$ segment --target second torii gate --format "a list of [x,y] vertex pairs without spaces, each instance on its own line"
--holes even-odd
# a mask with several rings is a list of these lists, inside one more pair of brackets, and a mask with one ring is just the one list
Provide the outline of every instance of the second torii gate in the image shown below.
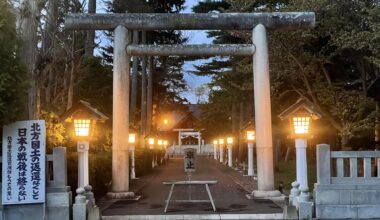
[[[87,30],[114,30],[113,93],[112,173],[112,193],[108,194],[119,199],[134,194],[129,192],[129,183],[128,140],[124,137],[128,137],[129,129],[129,86],[130,56],[146,55],[151,56],[160,55],[165,56],[169,55],[204,56],[230,55],[239,56],[253,56],[254,89],[257,159],[258,190],[254,195],[259,196],[265,196],[278,195],[274,188],[273,153],[271,115],[270,83],[268,57],[268,47],[266,29],[279,29],[288,30],[304,28],[313,28],[315,24],[315,14],[311,12],[283,12],[279,13],[224,13],[168,14],[131,13],[121,14],[74,14],[66,16],[65,25],[66,29]],[[216,30],[218,29],[229,30],[252,30],[252,44],[226,45],[131,45],[129,33],[134,30]]]

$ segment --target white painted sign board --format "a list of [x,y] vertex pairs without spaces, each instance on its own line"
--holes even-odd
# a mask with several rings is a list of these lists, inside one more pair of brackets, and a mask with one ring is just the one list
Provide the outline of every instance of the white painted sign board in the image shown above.
[[3,127],[2,164],[2,205],[16,204],[39,203],[45,203],[45,159],[46,149],[45,142],[46,138],[45,125],[45,121],[41,120],[32,120],[28,121],[21,121],[10,124]]
[[195,172],[195,165],[196,149],[191,148],[188,148],[184,149],[184,166],[185,172]]

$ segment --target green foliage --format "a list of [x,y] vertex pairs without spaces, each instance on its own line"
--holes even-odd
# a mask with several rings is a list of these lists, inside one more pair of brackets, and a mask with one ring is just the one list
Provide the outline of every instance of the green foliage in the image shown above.
[[102,64],[102,60],[100,58],[92,57],[87,57],[82,60],[80,68],[78,71],[78,82],[75,87],[76,95],[76,101],[85,100],[89,102],[94,106],[104,113],[108,115],[112,115],[112,67],[107,65]]
[[48,151],[50,151],[53,147],[64,146],[65,140],[65,129],[64,125],[60,120],[58,116],[54,112],[50,112],[42,111],[41,113],[41,117],[44,121],[45,119],[46,133],[46,143]]
[[[313,103],[322,114],[323,130],[329,129],[333,134],[336,130],[342,139],[343,145],[349,143],[349,138],[353,139],[361,137],[371,138],[372,135],[362,135],[374,128],[375,108],[374,101],[366,96],[368,87],[379,76],[379,30],[380,24],[379,1],[343,1],[313,0],[309,1],[297,0],[283,1],[279,0],[269,1],[259,1],[241,0],[237,1],[227,0],[229,7],[219,11],[223,12],[280,11],[315,11],[318,25],[314,29],[285,32],[274,31],[268,32],[269,39],[270,65],[273,117],[275,123],[278,114],[301,97],[306,99]],[[252,63],[250,59],[241,59],[235,57],[223,60],[215,59],[211,62],[197,67],[196,73],[200,75],[210,75],[214,78],[211,84],[210,105],[204,112],[204,116],[218,115],[221,109],[226,109],[225,115],[228,115],[232,101],[242,101],[240,97],[251,97],[247,94],[252,93]],[[251,43],[251,33],[242,31],[211,31],[208,35],[215,38],[214,43]],[[209,3],[208,8],[202,9],[203,5],[199,4],[194,10],[218,10],[218,8],[212,8]],[[201,127],[210,129],[206,122]]]
[[19,118],[25,106],[27,94],[26,94],[29,84],[26,72],[20,61],[16,34],[15,23],[15,17],[12,11],[13,10],[8,1],[0,1],[0,78],[0,124],[5,124],[13,121]]

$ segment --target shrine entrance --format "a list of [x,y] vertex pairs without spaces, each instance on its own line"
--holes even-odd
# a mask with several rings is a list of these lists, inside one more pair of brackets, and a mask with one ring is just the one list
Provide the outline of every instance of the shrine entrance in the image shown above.
[[[65,27],[69,29],[82,30],[114,30],[113,89],[113,118],[112,147],[112,194],[116,199],[129,195],[129,170],[128,141],[125,137],[129,134],[129,86],[130,64],[130,56],[167,56],[171,55],[188,56],[218,56],[222,55],[243,56],[253,56],[254,93],[257,160],[258,195],[267,196],[273,195],[274,187],[273,153],[271,111],[270,86],[267,33],[267,29],[292,30],[303,28],[311,28],[315,26],[315,14],[311,12],[281,12],[277,13],[231,13],[165,14],[131,13],[119,14],[73,14],[65,17]],[[131,44],[130,34],[132,30],[248,30],[252,31],[252,44],[222,45],[139,45]]]

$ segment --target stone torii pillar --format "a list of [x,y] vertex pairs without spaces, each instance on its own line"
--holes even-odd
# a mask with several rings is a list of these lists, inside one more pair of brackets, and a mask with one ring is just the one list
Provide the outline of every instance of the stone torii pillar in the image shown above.
[[114,39],[113,88],[113,116],[112,139],[112,191],[107,194],[108,197],[115,198],[133,197],[135,193],[129,192],[129,161],[128,138],[124,138],[129,136],[129,87],[130,63],[126,62],[129,58],[125,51],[126,46],[130,43],[129,34],[127,28],[121,25],[120,25],[115,28],[114,35],[115,35]]
[[272,132],[271,113],[270,84],[269,70],[268,47],[266,29],[262,24],[258,24],[252,31],[252,41],[256,48],[256,53],[253,57],[254,100],[255,108],[255,119],[256,141],[256,149],[258,157],[257,158],[257,172],[258,190],[253,192],[255,197],[277,196],[281,195],[279,192],[274,190],[273,154]]
[[[306,28],[313,28],[315,24],[315,14],[311,12],[277,12],[273,13],[224,13],[168,14],[152,13],[102,14],[72,14],[65,17],[65,27],[70,29],[91,30],[115,30],[113,97],[113,154],[112,169],[113,179],[112,190],[114,197],[129,195],[128,168],[128,144],[125,137],[128,137],[129,113],[129,61],[129,56],[137,56],[141,55],[154,56],[180,55],[193,56],[210,56],[221,55],[244,56],[253,56],[253,61],[255,104],[257,160],[258,174],[258,191],[254,192],[254,196],[274,196],[279,194],[274,189],[273,151],[271,119],[270,88],[266,29],[292,30]],[[168,45],[129,45],[128,30],[126,29],[147,31],[158,30],[253,30],[253,45]]]

